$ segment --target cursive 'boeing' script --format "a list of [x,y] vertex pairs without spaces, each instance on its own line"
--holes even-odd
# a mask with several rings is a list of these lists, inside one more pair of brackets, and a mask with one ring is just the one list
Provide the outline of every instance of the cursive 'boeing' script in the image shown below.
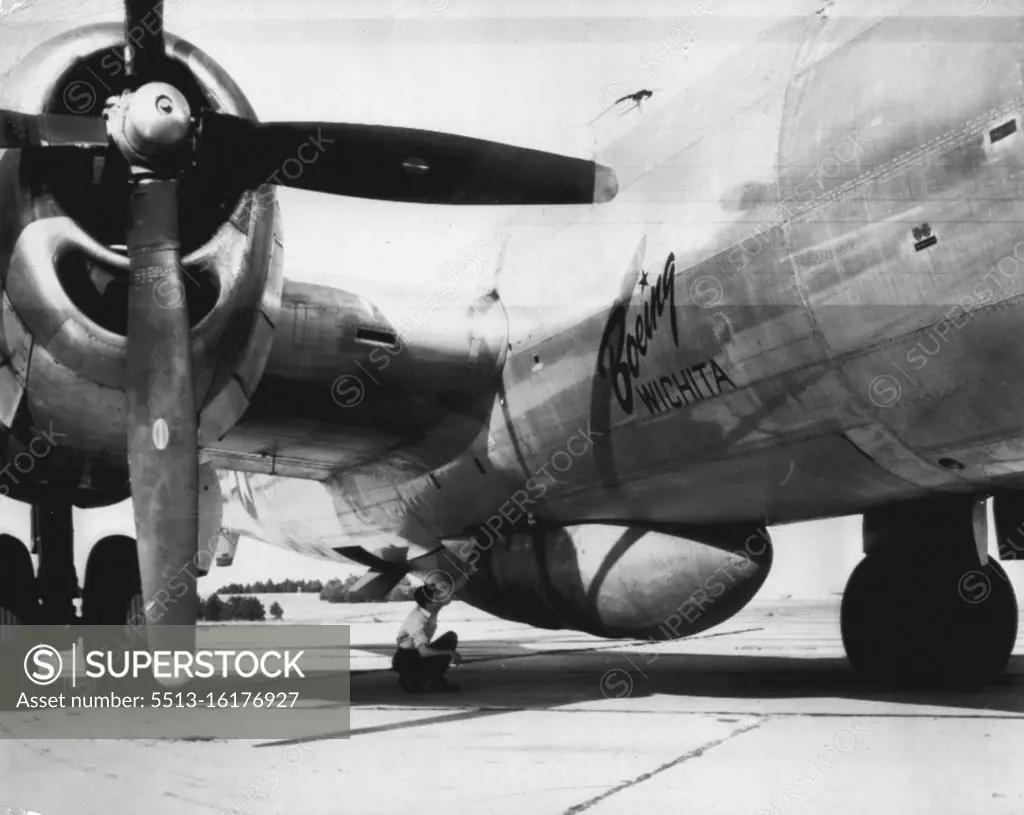
[[[664,269],[652,286],[642,312],[637,314],[631,333],[627,333],[627,304],[620,304],[612,311],[602,337],[598,357],[598,372],[601,377],[611,379],[616,397],[622,409],[627,413],[633,413],[634,406],[633,380],[640,375],[642,361],[647,355],[650,343],[656,335],[666,315],[671,325],[672,335],[675,346],[679,345],[674,281],[676,270],[674,252],[667,257]],[[669,315],[664,314],[667,306]]]

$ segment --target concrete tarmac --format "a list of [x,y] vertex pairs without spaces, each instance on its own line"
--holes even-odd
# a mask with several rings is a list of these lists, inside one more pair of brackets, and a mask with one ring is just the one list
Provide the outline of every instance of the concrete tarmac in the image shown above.
[[605,641],[574,633],[538,631],[489,618],[463,606],[447,610],[441,624],[459,630],[467,663],[450,674],[464,689],[457,695],[403,695],[386,667],[397,622],[409,611],[405,604],[368,611],[352,606],[353,665],[351,730],[294,742],[210,741],[0,741],[0,806],[52,815],[211,813],[402,813],[420,811],[452,813],[767,813],[1024,813],[1024,777],[1018,764],[1024,748],[1024,640],[1004,677],[975,691],[899,691],[866,685],[852,677],[841,652],[837,602],[758,603],[705,636],[661,646]]

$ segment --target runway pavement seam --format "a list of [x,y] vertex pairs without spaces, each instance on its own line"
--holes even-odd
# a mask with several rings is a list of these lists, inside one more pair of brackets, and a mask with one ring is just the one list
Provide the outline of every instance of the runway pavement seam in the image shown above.
[[700,757],[709,751],[721,745],[760,727],[772,717],[766,715],[760,717],[753,723],[733,731],[727,735],[687,752],[668,762],[659,766],[654,769],[635,778],[621,783],[601,794],[568,809],[563,815],[577,815],[621,792],[653,778],[653,777],[693,759]]

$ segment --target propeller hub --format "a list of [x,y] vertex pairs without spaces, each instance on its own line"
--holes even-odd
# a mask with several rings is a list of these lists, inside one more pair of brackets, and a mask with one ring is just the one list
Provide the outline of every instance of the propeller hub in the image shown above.
[[190,106],[182,93],[168,83],[154,82],[141,87],[126,99],[121,112],[119,134],[115,131],[115,140],[130,162],[146,164],[174,152],[191,134],[192,122]]

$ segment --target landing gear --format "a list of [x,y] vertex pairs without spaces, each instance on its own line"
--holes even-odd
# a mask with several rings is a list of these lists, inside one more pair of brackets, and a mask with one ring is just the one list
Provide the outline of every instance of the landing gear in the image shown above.
[[11,626],[37,623],[40,609],[34,570],[29,550],[18,539],[6,534],[0,534],[0,642],[4,637],[4,629]]
[[[67,479],[54,479],[35,495],[31,508],[32,537],[34,545],[31,553],[38,555],[38,575],[34,569],[30,551],[14,537],[0,534],[0,640],[5,627],[28,624],[68,627],[80,622],[91,625],[114,626],[144,622],[139,564],[135,540],[126,536],[109,536],[96,543],[90,552],[85,575],[84,590],[80,591],[77,571],[75,567],[72,492],[66,487]],[[74,600],[82,596],[82,618],[76,615]]]
[[31,507],[32,535],[39,561],[37,584],[42,608],[41,623],[47,625],[67,625],[75,622],[76,616],[73,600],[78,596],[78,581],[74,560],[74,533],[72,517],[72,505],[66,494],[57,491],[40,497]]
[[144,622],[139,565],[135,540],[126,536],[117,535],[104,538],[95,544],[90,554],[86,569],[86,575],[82,598],[82,622],[87,625],[111,625],[140,624]]
[[1003,568],[991,559],[984,566],[975,558],[879,550],[866,556],[852,573],[844,594],[841,612],[842,637],[848,658],[855,670],[871,679],[900,684],[976,684],[990,679],[1006,668],[1017,636],[1018,612],[1014,591]]

